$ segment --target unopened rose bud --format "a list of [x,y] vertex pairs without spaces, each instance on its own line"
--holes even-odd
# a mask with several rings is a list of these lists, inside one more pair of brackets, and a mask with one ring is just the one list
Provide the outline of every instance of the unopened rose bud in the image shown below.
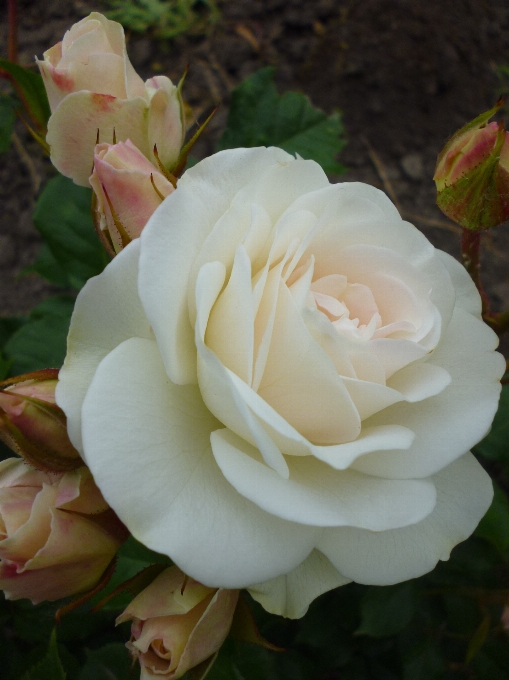
[[155,162],[154,148],[157,144],[158,155],[164,167],[169,169],[177,162],[185,133],[183,106],[179,89],[165,76],[156,76],[144,82],[136,73],[127,56],[123,27],[118,23],[107,19],[101,14],[93,12],[66,32],[62,41],[44,53],[44,59],[38,62],[52,112],[48,125],[47,141],[50,147],[51,160],[59,171],[79,185],[87,186],[92,165],[94,148],[98,135],[100,142],[131,139],[146,157]]
[[119,252],[126,245],[125,241],[138,237],[149,218],[165,197],[175,189],[166,178],[129,140],[113,145],[107,144],[96,145],[94,157],[94,170],[89,180],[96,197],[96,219],[100,230],[106,237],[106,243],[111,243],[115,252]]
[[134,657],[139,660],[141,668],[141,680],[172,680],[182,677],[187,671],[210,658],[217,652],[228,634],[240,591],[209,588],[187,577],[176,567],[170,567],[163,572],[131,602],[127,608],[117,619],[117,624],[132,619],[131,640],[127,645]]
[[28,598],[35,604],[45,600],[55,600],[88,590],[96,585],[125,537],[123,527],[109,508],[95,484],[88,468],[83,467],[71,472],[50,474],[34,469],[19,459],[12,458],[0,462],[0,586],[8,599]]
[[50,471],[61,471],[75,469],[82,464],[78,453],[68,438],[65,413],[55,404],[55,390],[58,380],[58,369],[47,369],[8,380],[0,384],[0,438],[13,450],[35,466]]
[[448,217],[462,226],[474,230],[491,228],[509,219],[509,144],[503,124],[488,123],[489,119],[501,108],[503,101],[499,101],[495,107],[479,116],[461,129],[449,140],[439,156],[434,177],[437,189],[437,204]]

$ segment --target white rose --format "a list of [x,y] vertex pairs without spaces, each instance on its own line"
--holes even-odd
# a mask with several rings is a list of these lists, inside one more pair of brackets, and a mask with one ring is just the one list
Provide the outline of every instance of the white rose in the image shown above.
[[209,587],[246,588],[270,611],[297,618],[319,593],[352,580],[367,584],[391,584],[427,573],[473,530],[493,499],[491,480],[467,450],[486,434],[496,410],[505,363],[495,349],[498,337],[480,319],[480,297],[464,269],[451,257],[436,249],[411,225],[403,221],[387,197],[373,187],[357,183],[330,185],[320,166],[311,161],[297,160],[277,148],[226,150],[201,162],[183,176],[177,189],[159,206],[139,239],[122,251],[100,276],[89,281],[78,298],[69,336],[68,353],[57,390],[57,401],[67,414],[71,439],[82,453],[105,497],[138,540],[173,559],[181,569]]

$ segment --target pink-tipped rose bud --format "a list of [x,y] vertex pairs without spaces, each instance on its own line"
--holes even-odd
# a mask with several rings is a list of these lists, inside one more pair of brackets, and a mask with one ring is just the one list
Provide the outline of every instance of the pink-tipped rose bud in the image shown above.
[[62,471],[74,469],[82,465],[79,454],[70,442],[67,431],[65,413],[55,404],[55,390],[58,379],[58,369],[48,369],[16,377],[0,383],[0,437],[7,445],[33,465],[47,471]]
[[240,591],[209,588],[189,578],[175,566],[164,571],[132,601],[125,611],[117,619],[117,624],[132,619],[131,640],[127,645],[134,657],[139,660],[141,668],[141,680],[172,680],[182,677],[188,670],[209,659],[217,652],[228,634]]
[[179,89],[165,76],[157,76],[144,82],[136,73],[127,56],[123,27],[118,23],[107,19],[101,14],[93,12],[66,31],[62,41],[44,53],[44,59],[38,63],[48,96],[52,113],[48,125],[47,141],[50,147],[51,159],[56,168],[79,185],[87,186],[93,160],[93,152],[99,134],[99,142],[125,141],[129,137],[147,158],[155,162],[153,147],[157,144],[158,155],[164,167],[169,169],[177,162],[185,133],[183,107]]
[[151,215],[160,204],[175,188],[166,178],[136,147],[131,141],[127,140],[113,145],[107,144],[96,145],[94,157],[94,170],[90,178],[90,183],[96,195],[96,224],[101,233],[106,236],[106,244],[112,244],[114,252],[118,252],[125,246],[126,242],[138,237]]
[[86,466],[71,472],[50,474],[34,469],[19,459],[13,458],[0,462],[0,586],[8,599],[28,598],[35,604],[45,600],[55,600],[87,590],[95,586],[114,556],[123,539],[125,530],[108,507]]
[[490,110],[482,114],[458,131],[447,143],[439,156],[434,177],[437,189],[437,204],[448,217],[462,226],[474,230],[491,228],[509,219],[509,144],[503,124],[488,123],[489,119],[504,105],[502,100]]

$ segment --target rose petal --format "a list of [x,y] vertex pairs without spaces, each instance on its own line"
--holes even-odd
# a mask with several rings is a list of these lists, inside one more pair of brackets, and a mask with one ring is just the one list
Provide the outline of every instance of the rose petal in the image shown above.
[[25,523],[13,534],[6,539],[0,542],[0,558],[20,563],[24,563],[28,560],[44,546],[50,534],[51,522],[50,509],[54,504],[57,494],[57,489],[54,485],[43,484],[32,505],[29,520]]
[[344,577],[335,569],[327,558],[319,551],[313,550],[303,563],[291,572],[266,582],[251,587],[247,590],[253,598],[262,605],[265,610],[273,614],[295,619],[300,618],[305,615],[312,601],[322,594],[337,587],[347,584],[351,580]]
[[227,369],[204,343],[205,330],[211,309],[224,281],[224,266],[218,262],[205,264],[201,269],[196,288],[198,313],[195,338],[198,351],[198,377],[202,397],[209,410],[222,422],[258,447],[266,463],[284,477],[288,477],[288,467],[280,451],[240,398],[232,380],[235,375]]
[[373,353],[383,367],[386,379],[389,379],[395,372],[417,360],[422,358],[428,353],[427,349],[419,344],[409,340],[390,338],[376,338],[367,342],[366,350]]
[[[96,157],[94,165],[100,183],[107,188],[108,196],[118,219],[125,227],[127,232],[133,239],[138,237],[156,208],[161,204],[161,199],[152,186],[151,174],[159,192],[164,196],[172,192],[173,188],[170,183],[147,162],[151,170],[147,173],[144,167],[142,171],[119,169],[114,168],[109,162]],[[105,208],[111,215],[111,210],[107,201],[104,200]],[[97,192],[103,193],[103,187],[92,186]]]
[[[431,294],[431,302],[438,307],[443,323],[448,324],[454,305],[454,291],[445,267],[436,256],[436,251],[424,235],[412,225],[402,220],[396,208],[385,194],[374,187],[361,183],[350,182],[328,186],[324,189],[304,194],[292,206],[292,210],[301,209],[310,210],[320,218],[316,233],[307,251],[307,255],[314,254],[316,259],[329,273],[343,273],[335,269],[334,262],[336,255],[342,248],[364,244],[389,249],[398,254],[433,283]],[[317,277],[321,275],[317,269]]]
[[453,382],[439,394],[420,403],[417,408],[413,404],[399,403],[367,420],[365,425],[396,424],[403,423],[415,432],[416,437],[410,448],[403,453],[388,451],[366,455],[356,460],[353,466],[360,471],[389,478],[405,478],[426,477],[437,472],[462,455],[484,437],[490,426],[498,405],[500,390],[500,380],[505,370],[505,361],[499,353],[493,352],[498,343],[498,338],[491,329],[477,318],[457,307],[452,320],[439,346],[427,362],[445,369],[451,376]]
[[229,150],[218,153],[187,171],[179,181],[179,190],[169,196],[155,212],[142,232],[143,252],[140,262],[140,294],[145,311],[158,341],[168,375],[179,385],[196,381],[196,353],[190,349],[194,343],[194,331],[189,321],[188,302],[189,277],[193,264],[205,240],[219,218],[226,210],[237,192],[255,175],[279,160],[292,158],[280,149],[259,149]]
[[248,384],[252,383],[254,340],[254,305],[251,284],[251,264],[244,248],[241,244],[237,249],[231,275],[226,287],[216,300],[208,321],[205,339],[206,344],[216,355],[225,367],[232,371]]
[[211,436],[212,450],[217,463],[226,478],[238,492],[272,515],[294,522],[325,527],[330,526],[356,526],[375,531],[381,531],[418,522],[429,514],[435,506],[436,496],[434,485],[426,480],[383,480],[358,474],[353,470],[337,471],[325,466],[311,456],[289,458],[290,478],[284,479],[264,464],[258,451],[228,429],[214,431]]
[[179,615],[187,613],[206,597],[214,592],[212,589],[194,582],[188,583],[182,593],[182,589],[187,577],[181,570],[174,566],[166,569],[160,574],[130,602],[125,610],[116,620],[116,625],[133,618],[144,620],[156,617]]
[[269,579],[295,568],[310,552],[320,530],[284,521],[269,515],[241,496],[229,485],[215,463],[210,447],[210,432],[219,425],[204,406],[198,389],[193,386],[179,386],[167,380],[157,346],[153,342],[134,338],[117,347],[99,365],[83,406],[84,444],[91,470],[107,501],[134,536],[149,548],[170,556],[183,571],[206,585],[233,588]]
[[257,393],[304,436],[315,443],[326,444],[341,443],[354,440],[360,432],[360,419],[353,403],[341,379],[336,372],[334,366],[309,333],[286,285],[281,281],[271,341],[264,373]]
[[153,84],[157,85],[157,91],[151,96],[148,117],[148,137],[151,151],[156,144],[159,158],[165,168],[171,169],[178,159],[185,135],[185,127],[182,115],[180,99],[177,87],[165,76],[156,76],[146,83],[149,90]]
[[181,657],[178,672],[182,673],[187,670],[193,668],[216,652],[225,640],[230,629],[233,616],[238,599],[238,591],[222,589],[217,591],[190,635]]
[[389,387],[401,393],[408,402],[417,402],[439,394],[451,383],[451,376],[444,368],[428,362],[424,363],[414,364],[404,367],[392,376],[388,383]]
[[73,91],[85,90],[99,94],[109,95],[124,100],[128,98],[126,90],[124,59],[119,55],[104,53],[90,53],[87,58],[86,62],[70,61],[66,70],[66,75],[73,80]]
[[93,153],[99,129],[99,141],[112,143],[114,131],[117,141],[131,140],[145,156],[150,157],[151,152],[148,141],[146,125],[144,123],[148,103],[140,96],[130,100],[116,98],[110,95],[93,93],[88,91],[79,91],[70,94],[60,103],[48,122],[48,131],[46,139],[50,147],[52,162],[61,173],[73,179],[75,183],[84,186],[90,186],[88,181],[93,165]]
[[359,583],[375,585],[389,585],[420,576],[432,570],[439,560],[447,560],[453,547],[471,535],[481,518],[490,506],[493,495],[491,479],[471,454],[466,454],[431,478],[437,489],[437,504],[432,514],[417,525],[377,533],[351,528],[325,529],[318,546],[341,573]]
[[137,290],[138,263],[140,244],[137,239],[126,247],[109,265],[102,274],[89,280],[77,298],[72,318],[68,339],[68,351],[63,367],[60,371],[56,392],[57,403],[64,411],[67,417],[68,432],[73,445],[83,454],[81,439],[81,407],[96,367],[107,353],[125,340],[134,337],[152,338],[150,329],[139,300]]
[[436,251],[437,256],[444,264],[451,278],[456,295],[456,304],[466,311],[475,316],[481,319],[482,309],[482,301],[479,293],[472,279],[463,265],[462,265],[450,255],[440,250]]
[[[37,487],[14,487],[10,488],[0,489],[0,529],[0,539],[11,536],[25,524],[29,520],[32,506],[36,496],[41,489]],[[2,532],[6,536],[1,536]]]

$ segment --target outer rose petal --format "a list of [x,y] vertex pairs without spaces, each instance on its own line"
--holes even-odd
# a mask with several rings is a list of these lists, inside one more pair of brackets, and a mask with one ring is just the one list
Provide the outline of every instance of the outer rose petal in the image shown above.
[[148,137],[151,150],[156,143],[159,158],[163,165],[169,169],[176,163],[185,138],[185,125],[183,119],[182,107],[178,89],[166,76],[156,76],[146,82],[148,88],[154,85],[157,89],[150,101],[148,116]]
[[265,465],[258,451],[226,428],[215,432],[211,435],[212,447],[216,461],[225,477],[237,491],[274,516],[300,523],[324,527],[335,526],[356,526],[375,531],[381,531],[418,522],[432,512],[436,501],[435,488],[429,480],[384,480],[357,474],[353,470],[335,471],[310,456],[289,458],[290,479],[285,479]]
[[147,111],[147,102],[141,96],[130,100],[116,98],[110,95],[97,94],[87,91],[80,91],[69,94],[59,105],[50,118],[48,125],[47,141],[50,146],[51,161],[62,174],[73,178],[76,184],[89,187],[88,179],[92,171],[94,149],[99,129],[99,141],[112,143],[114,131],[118,142],[129,139],[146,156],[150,158],[152,151],[149,147],[145,119]]
[[291,618],[301,618],[307,611],[309,606],[314,599],[323,593],[335,588],[349,583],[350,579],[343,577],[323,554],[317,550],[313,550],[307,558],[295,569],[290,573],[251,587],[247,589],[252,597],[271,613]]
[[160,574],[132,600],[122,614],[116,618],[116,623],[118,624],[133,618],[137,618],[141,620],[157,617],[180,615],[188,612],[204,599],[215,591],[203,585],[192,581],[182,588],[187,576],[175,567],[169,567]]
[[88,464],[107,501],[136,538],[149,547],[170,556],[183,571],[208,586],[234,588],[269,579],[292,570],[309,554],[321,530],[282,520],[266,513],[237,493],[228,483],[215,463],[210,447],[210,432],[221,426],[204,406],[197,387],[176,385],[167,379],[156,344],[150,341],[134,338],[116,348],[99,365],[83,405],[83,440]]
[[456,295],[456,304],[463,309],[476,317],[481,318],[482,310],[482,301],[478,291],[472,279],[466,270],[464,266],[444,251],[438,250],[435,252],[447,269],[453,283]]
[[238,591],[226,589],[220,589],[215,594],[204,613],[196,625],[189,638],[180,660],[178,669],[179,673],[194,667],[203,660],[215,653],[220,647],[226,638],[230,628],[234,612],[238,599]]
[[432,477],[438,492],[437,505],[431,515],[417,525],[377,533],[350,528],[326,529],[317,546],[341,573],[357,582],[374,585],[389,585],[420,576],[432,570],[439,560],[447,560],[453,547],[470,536],[490,505],[493,497],[493,490],[491,479],[471,454],[467,453],[443,470]]
[[69,437],[76,448],[83,454],[81,427],[81,410],[84,398],[98,364],[111,350],[124,341],[132,337],[152,338],[151,331],[140,303],[137,291],[138,264],[140,245],[139,240],[135,240],[124,249],[108,266],[102,274],[89,280],[78,296],[72,316],[71,327],[67,341],[67,354],[63,367],[60,371],[56,394],[57,404],[66,412]]

